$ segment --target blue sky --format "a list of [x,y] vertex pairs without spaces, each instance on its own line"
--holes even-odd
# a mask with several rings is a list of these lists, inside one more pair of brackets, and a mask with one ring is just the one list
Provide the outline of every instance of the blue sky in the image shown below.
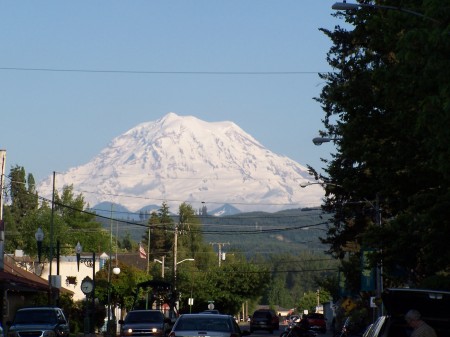
[[[318,29],[322,27],[330,29],[343,22],[333,17],[332,0],[226,0],[38,1],[0,1],[0,148],[7,151],[7,173],[11,166],[21,165],[39,181],[50,175],[88,162],[115,137],[143,122],[157,120],[169,112],[185,115],[192,115],[209,122],[231,120],[273,152],[287,156],[303,165],[309,164],[320,170],[323,165],[319,158],[328,158],[333,149],[332,145],[313,146],[312,140],[323,127],[321,106],[312,98],[318,96],[324,84],[317,73],[332,70],[326,62],[326,54],[332,42]],[[261,74],[265,72],[282,73],[287,74]]]

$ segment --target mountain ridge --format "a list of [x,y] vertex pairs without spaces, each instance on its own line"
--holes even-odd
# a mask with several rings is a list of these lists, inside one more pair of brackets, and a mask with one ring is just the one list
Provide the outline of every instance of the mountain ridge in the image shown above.
[[[70,169],[66,172],[57,175],[55,185],[59,191],[64,185],[73,185],[75,194],[82,193],[86,201],[92,206],[105,202],[120,204],[132,211],[137,211],[147,206],[165,202],[173,209],[183,202],[188,202],[195,208],[206,203],[208,208],[215,209],[227,204],[232,206],[243,212],[255,210],[276,211],[283,209],[307,207],[319,205],[323,196],[323,189],[318,184],[304,189],[300,188],[300,184],[314,181],[305,167],[286,157],[273,153],[244,131],[233,122],[206,122],[192,116],[180,116],[172,112],[155,121],[142,123],[113,139],[100,153],[87,163]],[[52,191],[52,176],[38,184],[39,195],[50,196]]]

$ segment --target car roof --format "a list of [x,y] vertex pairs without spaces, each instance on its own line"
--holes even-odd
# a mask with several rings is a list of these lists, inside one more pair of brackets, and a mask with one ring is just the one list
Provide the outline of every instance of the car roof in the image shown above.
[[30,311],[35,312],[44,311],[57,313],[58,312],[63,312],[61,308],[55,307],[50,307],[46,306],[48,307],[27,307],[18,309],[16,312],[17,313],[22,312],[20,313],[32,312]]
[[394,316],[404,316],[411,308],[419,311],[423,318],[448,318],[448,311],[450,307],[450,291],[443,291],[422,289],[402,288],[389,288],[384,291],[382,295],[383,303],[388,314]]
[[200,312],[200,313],[187,314],[183,314],[179,317],[191,318],[190,317],[198,318],[196,317],[214,317],[223,318],[227,318],[227,319],[231,317],[230,315],[222,314],[216,314]]

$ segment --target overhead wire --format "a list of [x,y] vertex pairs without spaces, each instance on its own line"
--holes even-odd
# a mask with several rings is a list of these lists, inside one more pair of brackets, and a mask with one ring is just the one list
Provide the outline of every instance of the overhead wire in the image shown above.
[[22,67],[0,67],[0,70],[7,71],[21,71],[44,72],[56,72],[79,73],[95,73],[100,74],[104,73],[115,74],[121,74],[160,75],[232,75],[306,75],[323,73],[327,73],[330,71],[321,71],[323,72],[315,71],[169,71],[135,70],[115,70],[107,69],[103,70],[97,69],[80,69],[72,68],[74,69],[64,68],[44,68]]

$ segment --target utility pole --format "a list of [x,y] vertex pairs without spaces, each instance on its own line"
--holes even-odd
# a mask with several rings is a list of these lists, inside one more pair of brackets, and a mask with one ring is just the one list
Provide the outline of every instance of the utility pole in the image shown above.
[[209,243],[214,246],[215,245],[219,246],[218,247],[218,263],[219,267],[221,266],[222,254],[222,247],[226,245],[230,245],[230,243],[229,242],[225,243],[211,242],[213,243]]
[[[377,269],[377,298],[380,299],[383,292],[383,262],[382,258],[381,258],[378,264]],[[381,210],[380,208],[379,195],[377,192],[376,196],[375,209],[376,215],[375,213],[376,218],[375,221],[377,226],[381,227],[382,225]],[[383,305],[382,303],[378,309],[378,317],[379,317],[383,315]],[[381,253],[382,255],[382,250]]]
[[[5,230],[3,216],[4,192],[5,173],[6,159],[6,150],[0,149],[0,271],[4,271],[4,259],[5,237]],[[3,322],[4,312],[5,295],[6,291],[2,288],[0,288],[0,322]]]
[[177,248],[178,230],[178,225],[175,225],[174,236],[173,255],[173,286],[175,292],[176,290],[176,286],[177,262]]
[[147,264],[146,269],[148,275],[149,273],[149,269],[150,253],[150,247],[151,231],[150,233],[151,229],[150,224],[148,226],[148,239],[147,256]]
[[53,171],[52,186],[52,202],[51,211],[50,234],[50,239],[49,262],[49,274],[48,278],[49,290],[49,302],[48,300],[49,305],[50,305],[54,303],[53,294],[53,282],[52,267],[53,253],[54,245],[53,247],[54,237],[54,222],[55,200],[55,179],[56,173],[57,172]]
[[3,218],[4,190],[5,175],[6,157],[6,150],[0,150],[0,271],[4,271],[4,255],[5,237],[4,232],[5,234],[4,222]]

